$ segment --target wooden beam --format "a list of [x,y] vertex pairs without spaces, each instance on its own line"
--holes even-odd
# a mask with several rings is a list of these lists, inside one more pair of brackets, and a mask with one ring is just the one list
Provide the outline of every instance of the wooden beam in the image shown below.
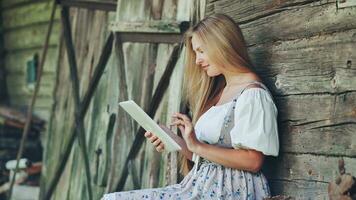
[[182,43],[182,36],[185,31],[189,28],[189,22],[185,21],[180,22],[174,21],[170,21],[150,20],[152,21],[130,22],[114,22],[110,24],[109,29],[114,32],[118,33],[122,42],[128,42],[149,43]]
[[116,2],[102,1],[90,1],[72,0],[57,0],[60,5],[70,7],[75,7],[88,9],[95,10],[110,11],[115,12],[116,10],[117,5]]
[[[104,71],[109,58],[111,54],[113,41],[113,34],[111,33],[107,39],[98,62],[97,66],[95,67],[95,71],[91,81],[90,82],[89,87],[84,96],[79,113],[79,115],[81,118],[85,116],[89,106],[92,97],[99,83],[101,77]],[[41,199],[50,200],[52,194],[58,183],[61,176],[63,172],[71,151],[76,136],[75,131],[75,123],[73,123],[71,127],[70,132],[69,140],[65,149],[59,165],[54,174],[54,177],[48,185],[49,185],[48,189],[45,194]]]
[[[150,104],[148,105],[152,105],[148,108],[147,114],[151,117],[153,118],[163,97],[163,96],[169,85],[170,84],[168,84],[174,68],[177,62],[180,55],[181,50],[179,45],[176,45],[173,50],[164,72],[161,79],[160,80],[155,91]],[[121,191],[123,188],[125,184],[129,172],[128,168],[128,164],[131,160],[135,158],[144,140],[144,136],[143,136],[145,131],[141,126],[140,128],[136,134],[133,144],[131,146],[129,153],[123,166],[124,166],[122,171],[121,174],[120,179],[116,187],[116,191]]]
[[182,41],[182,35],[180,34],[164,34],[146,33],[118,33],[120,36],[122,42],[128,42],[147,43],[181,43]]
[[66,49],[70,70],[70,76],[72,84],[72,91],[74,99],[75,105],[75,125],[78,136],[79,145],[81,150],[84,161],[85,171],[86,175],[87,185],[89,200],[93,199],[92,193],[91,182],[91,176],[90,172],[89,159],[87,149],[85,134],[84,124],[83,120],[84,116],[80,116],[79,111],[81,110],[80,99],[80,89],[77,69],[77,65],[76,60],[75,51],[72,38],[71,31],[69,16],[69,7],[63,6],[62,8],[61,17],[63,28],[64,38]]
[[181,33],[181,24],[185,25],[183,23],[183,22],[173,21],[151,20],[149,21],[135,21],[131,22],[127,21],[119,21],[110,23],[109,28],[111,31],[118,32],[128,32],[133,33],[131,32],[148,33],[174,33],[178,34]]

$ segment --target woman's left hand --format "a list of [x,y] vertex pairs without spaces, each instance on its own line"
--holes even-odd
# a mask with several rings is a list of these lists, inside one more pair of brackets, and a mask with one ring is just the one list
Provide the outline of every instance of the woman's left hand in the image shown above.
[[193,125],[190,119],[187,115],[179,113],[174,113],[172,116],[172,121],[171,125],[175,125],[178,127],[182,134],[183,138],[185,141],[188,149],[193,152],[199,143],[199,142],[197,139],[195,134]]

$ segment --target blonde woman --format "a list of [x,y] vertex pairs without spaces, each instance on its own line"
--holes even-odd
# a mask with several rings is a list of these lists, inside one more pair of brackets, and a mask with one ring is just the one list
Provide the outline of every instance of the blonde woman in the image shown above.
[[[186,97],[193,115],[192,121],[186,114],[177,113],[173,115],[172,125],[176,125],[180,130],[186,145],[183,153],[187,159],[194,162],[194,166],[186,176],[181,183],[162,188],[148,189],[121,192],[104,195],[104,200],[136,199],[261,199],[270,196],[269,187],[265,177],[260,171],[265,156],[278,156],[279,147],[277,121],[277,110],[271,95],[265,85],[261,83],[260,78],[253,72],[243,37],[240,29],[230,17],[222,14],[215,14],[204,19],[194,26],[185,34],[186,56],[186,68],[185,79]],[[158,152],[164,150],[164,144],[152,133],[146,131],[145,136],[156,148]]]

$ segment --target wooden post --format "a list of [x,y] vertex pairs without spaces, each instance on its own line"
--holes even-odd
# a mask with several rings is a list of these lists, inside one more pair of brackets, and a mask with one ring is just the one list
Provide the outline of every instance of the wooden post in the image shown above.
[[[84,118],[88,109],[91,99],[97,87],[101,77],[104,71],[109,58],[111,54],[113,41],[113,34],[111,33],[107,39],[105,45],[103,49],[97,65],[95,68],[94,74],[91,81],[90,81],[88,90],[86,92],[82,101],[78,116],[80,118]],[[75,123],[73,122],[72,127],[71,125],[69,140],[65,149],[59,165],[54,174],[54,178],[51,181],[47,190],[42,199],[49,200],[63,172],[71,151],[76,135]]]
[[[172,73],[180,54],[180,46],[176,45],[173,50],[170,57],[165,70],[158,84],[150,104],[151,106],[148,110],[147,112],[150,117],[154,116],[159,105],[168,86],[167,81],[168,83],[172,74]],[[116,187],[116,191],[121,191],[123,188],[125,184],[128,174],[128,164],[131,160],[135,158],[144,140],[144,130],[141,126],[135,137],[133,144],[132,144],[128,155],[125,162],[123,170],[121,174],[120,179]]]
[[91,180],[89,161],[85,136],[85,131],[83,123],[83,117],[79,115],[81,105],[80,104],[80,90],[78,77],[76,60],[74,47],[72,39],[70,23],[69,18],[69,8],[65,6],[62,7],[61,18],[63,27],[63,31],[67,52],[68,59],[70,70],[70,74],[72,85],[72,89],[75,105],[75,121],[76,133],[78,134],[79,144],[82,154],[84,160],[85,170],[87,181],[87,185],[89,200],[93,199],[92,193]]

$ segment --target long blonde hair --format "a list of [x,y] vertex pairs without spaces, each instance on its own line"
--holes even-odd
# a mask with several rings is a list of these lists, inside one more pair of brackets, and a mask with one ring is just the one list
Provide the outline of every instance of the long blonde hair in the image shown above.
[[218,95],[226,84],[224,77],[222,75],[214,77],[208,77],[205,71],[200,67],[196,65],[195,60],[196,59],[191,40],[193,35],[202,41],[204,50],[211,61],[215,63],[224,70],[233,73],[244,73],[252,71],[253,66],[249,58],[245,42],[240,28],[231,18],[223,14],[214,14],[203,19],[199,23],[192,27],[185,33],[186,61],[184,81],[185,90],[185,97],[189,105],[193,115],[193,122],[196,122],[199,117],[218,100],[216,95]]
[[[226,71],[237,74],[251,72],[253,66],[249,58],[246,45],[240,28],[231,18],[223,14],[214,14],[205,18],[188,30],[185,34],[184,41],[186,48],[184,86],[184,95],[187,102],[192,113],[192,122],[194,124],[202,114],[212,106],[216,104],[222,91],[226,84],[225,78],[221,75],[213,77],[209,77],[201,67],[197,66],[195,62],[196,58],[192,46],[192,35],[202,42],[204,51],[212,62],[213,62],[224,71]],[[190,167],[183,161],[183,174],[186,174]]]

